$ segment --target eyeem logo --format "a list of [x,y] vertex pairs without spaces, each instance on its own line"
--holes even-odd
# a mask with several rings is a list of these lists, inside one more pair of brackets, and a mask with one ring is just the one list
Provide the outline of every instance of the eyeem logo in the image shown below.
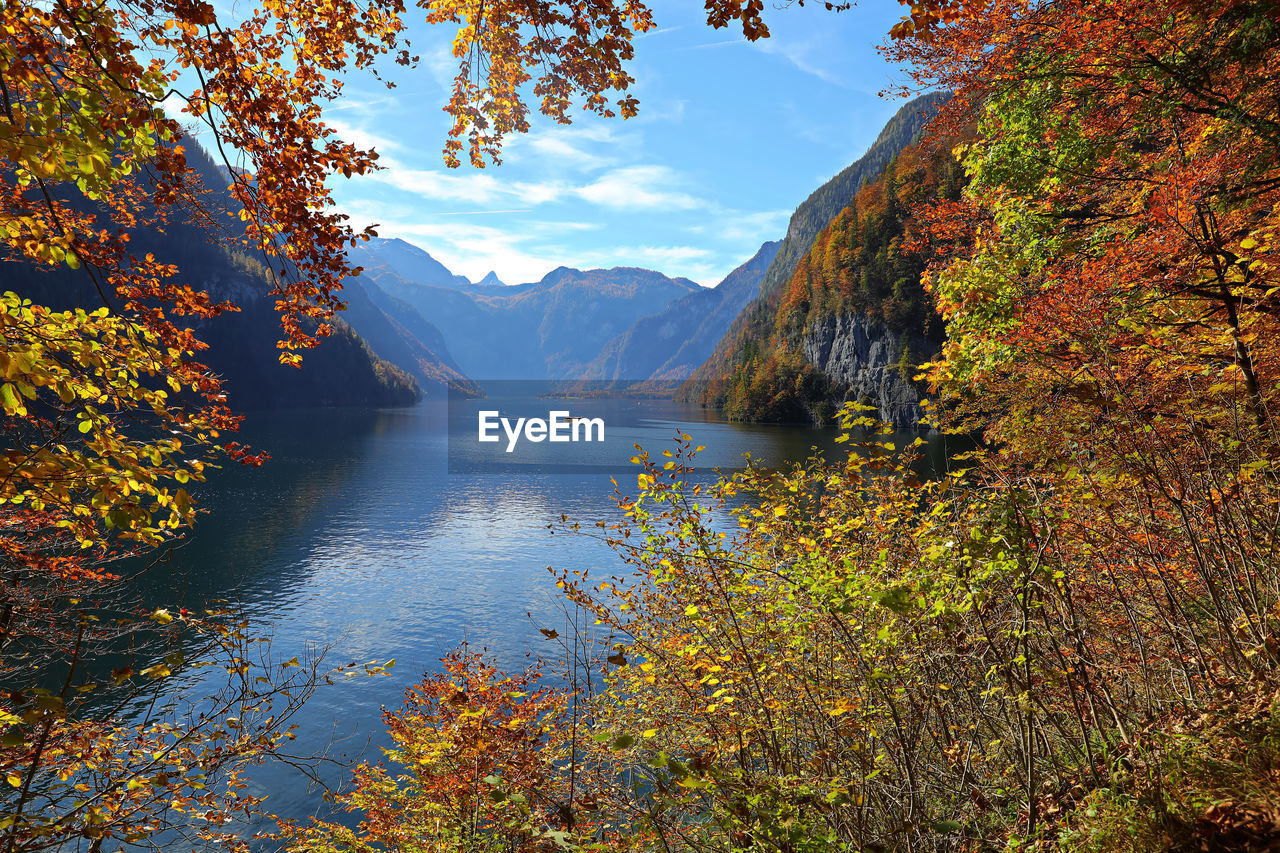
[[478,414],[478,441],[483,442],[499,442],[502,438],[498,430],[505,434],[507,440],[506,453],[512,453],[521,437],[533,443],[548,441],[555,443],[576,442],[603,442],[605,438],[605,425],[602,418],[573,417],[567,409],[550,411],[547,418],[517,418],[514,423],[496,410],[480,410]]

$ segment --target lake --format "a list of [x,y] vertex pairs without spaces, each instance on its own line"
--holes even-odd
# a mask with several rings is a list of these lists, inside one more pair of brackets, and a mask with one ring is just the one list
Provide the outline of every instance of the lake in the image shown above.
[[[186,542],[139,581],[148,606],[200,608],[222,598],[243,604],[257,631],[273,637],[273,651],[285,659],[314,646],[330,645],[329,662],[398,660],[391,677],[348,679],[321,689],[298,718],[298,753],[326,751],[341,762],[378,757],[384,738],[379,709],[398,705],[404,689],[438,666],[438,658],[464,641],[487,650],[505,667],[521,668],[527,654],[554,653],[538,627],[563,627],[565,619],[548,566],[560,569],[616,568],[620,561],[601,543],[547,530],[563,514],[584,524],[617,518],[610,477],[634,491],[636,466],[627,462],[638,443],[657,456],[682,431],[704,446],[695,480],[712,482],[715,468],[740,468],[745,452],[773,466],[839,447],[834,429],[730,424],[705,411],[664,401],[519,401],[494,398],[485,401],[426,402],[410,409],[289,411],[251,414],[239,439],[274,457],[262,469],[224,468],[193,491],[207,513]],[[508,457],[500,443],[476,450],[476,412],[486,409],[533,411],[541,407],[601,416],[607,426],[605,444],[559,446],[557,458],[546,458],[550,444],[526,444]],[[253,785],[277,814],[299,819],[327,807],[295,769],[265,766],[254,773]],[[348,772],[334,764],[325,771],[331,784],[345,780]],[[935,465],[943,447],[930,445]]]

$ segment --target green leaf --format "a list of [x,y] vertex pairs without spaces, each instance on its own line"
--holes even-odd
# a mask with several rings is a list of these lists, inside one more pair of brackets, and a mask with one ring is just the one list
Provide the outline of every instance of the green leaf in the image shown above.
[[874,592],[872,597],[875,602],[896,613],[904,615],[911,610],[910,592],[910,587],[898,585]]
[[0,389],[0,403],[8,414],[13,415],[24,408],[14,385],[10,383],[5,383]]

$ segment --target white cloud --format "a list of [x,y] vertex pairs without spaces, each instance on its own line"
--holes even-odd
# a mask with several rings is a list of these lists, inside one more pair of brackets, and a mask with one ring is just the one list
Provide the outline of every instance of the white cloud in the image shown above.
[[679,187],[684,184],[678,173],[666,166],[650,165],[627,167],[611,171],[589,184],[575,190],[576,195],[586,201],[610,208],[651,208],[687,210],[706,206],[704,202],[682,191]]
[[715,234],[724,241],[732,243],[743,242],[757,245],[767,241],[780,239],[785,235],[788,222],[793,211],[783,209],[745,213],[741,212],[729,213],[715,221],[713,226]]
[[642,102],[637,117],[631,121],[643,124],[662,122],[679,122],[684,119],[688,102],[687,99],[669,97],[655,101]]
[[[650,267],[654,264],[660,263],[670,267],[701,260],[714,255],[709,249],[703,247],[685,246],[640,246],[628,247],[611,247],[606,250],[587,253],[593,266],[639,266]],[[675,276],[680,273],[670,273]]]
[[559,182],[515,182],[506,187],[507,192],[514,198],[524,204],[537,205],[554,202],[564,197],[569,190],[568,186]]
[[766,54],[778,56],[786,60],[802,72],[812,75],[827,83],[843,87],[846,82],[819,61],[815,61],[815,57],[821,57],[824,53],[816,39],[796,41],[775,36],[752,43],[758,50]]
[[[522,232],[518,226],[499,228],[472,222],[451,221],[446,223],[400,222],[385,223],[379,230],[383,236],[399,237],[421,246],[451,270],[477,281],[492,269],[505,282],[512,284],[536,281],[557,266],[581,266],[581,254],[563,246],[539,242],[537,233]],[[536,232],[546,232],[558,223],[539,223]]]
[[698,50],[731,46],[737,46],[749,44],[744,37],[736,38],[706,43],[690,45],[682,49],[686,50]]
[[592,154],[574,145],[562,137],[544,134],[529,139],[529,146],[541,159],[553,161],[571,169],[584,170],[592,170],[611,163],[613,159]]
[[639,33],[634,36],[634,40],[639,40],[678,31],[684,29],[684,25],[677,25],[675,26],[656,28],[643,33]]
[[535,221],[529,225],[531,232],[538,233],[558,234],[568,232],[598,231],[602,229],[602,223],[596,222],[547,221]]
[[491,203],[501,197],[509,195],[509,188],[491,174],[475,170],[459,171],[432,170],[408,168],[391,158],[383,158],[384,169],[371,175],[371,180],[392,186],[398,189],[434,200],[465,201],[481,204]]
[[376,149],[379,154],[384,156],[389,153],[402,150],[402,146],[397,142],[386,137],[370,132],[363,127],[352,124],[340,119],[326,117],[325,123],[334,130],[338,138],[345,142],[351,143],[362,149]]
[[616,164],[623,149],[634,149],[639,140],[629,137],[625,141],[616,135],[613,126],[606,122],[585,118],[579,124],[537,126],[527,134],[513,136],[504,144],[504,162],[508,165],[530,165],[542,171],[557,174],[569,172],[589,172]]
[[389,94],[376,97],[369,96],[348,86],[343,90],[343,97],[339,100],[327,103],[324,108],[326,118],[336,112],[352,112],[363,117],[371,117],[376,115],[380,112],[380,108],[385,106],[395,110],[397,103],[396,98]]
[[567,245],[560,239],[570,233],[596,230],[594,223],[540,221],[515,223],[510,227],[499,227],[468,221],[451,220],[447,222],[395,221],[383,223],[378,232],[385,237],[399,237],[422,247],[451,270],[477,281],[492,268],[503,281],[513,284],[536,281],[555,268],[563,266],[585,269],[621,266],[652,268],[671,276],[686,276],[696,281],[714,284],[718,277],[712,262],[716,253],[703,246],[662,245],[631,245],[590,248]]
[[420,68],[425,68],[429,77],[433,80],[440,92],[451,93],[455,79],[458,73],[460,60],[452,55],[452,42],[437,32],[431,35],[438,40],[427,49],[420,52]]
[[536,206],[575,198],[607,208],[686,210],[706,207],[707,203],[681,190],[685,183],[680,174],[666,166],[652,165],[635,166],[612,170],[585,184],[574,185],[563,181],[505,181],[491,173],[475,170],[431,170],[408,168],[392,158],[382,158],[384,169],[371,175],[372,180],[435,201],[469,202],[480,205],[517,203],[514,206]]

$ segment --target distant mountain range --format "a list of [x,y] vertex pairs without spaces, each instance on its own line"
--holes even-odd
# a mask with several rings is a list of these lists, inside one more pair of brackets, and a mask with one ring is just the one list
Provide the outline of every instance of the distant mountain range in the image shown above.
[[468,378],[452,357],[440,330],[406,303],[387,294],[366,275],[344,282],[343,297],[347,307],[341,316],[380,357],[399,367],[413,377],[429,393],[440,387],[465,396],[479,396],[482,392],[478,385]]
[[[560,267],[535,283],[505,287],[492,272],[477,284],[452,272],[421,248],[395,238],[370,241],[355,258],[366,270],[359,281],[385,317],[413,331],[423,345],[408,353],[383,343],[390,337],[351,313],[352,324],[380,354],[422,380],[429,377],[413,363],[414,352],[449,369],[447,381],[460,390],[463,374],[482,386],[489,379],[603,380],[624,386],[641,381],[679,391],[678,398],[727,411],[732,417],[749,420],[817,420],[848,395],[876,405],[884,417],[907,424],[919,418],[918,393],[910,381],[911,365],[936,348],[942,326],[918,287],[919,270],[884,242],[901,233],[904,214],[893,206],[877,211],[876,234],[862,233],[851,202],[868,185],[893,192],[897,178],[883,175],[917,135],[946,94],[932,94],[909,102],[891,119],[863,156],[812,193],[793,213],[783,240],[767,243],[714,288],[700,288],[691,281],[641,269],[580,270]],[[853,258],[854,247],[864,244],[885,258]],[[928,185],[939,188],[939,167],[934,163]]]
[[389,272],[408,280],[426,285],[456,289],[470,286],[471,282],[464,276],[454,274],[423,249],[398,238],[374,238],[351,252],[350,256],[353,261],[365,267],[367,277],[375,278]]
[[660,383],[676,383],[689,377],[711,354],[715,345],[728,329],[740,312],[756,295],[766,270],[782,245],[778,241],[764,244],[752,258],[734,270],[713,288],[699,290],[675,300],[661,312],[636,320],[627,331],[608,342],[584,371],[581,378],[597,380],[636,380]]
[[[909,385],[909,365],[938,344],[942,328],[923,294],[906,285],[919,271],[893,253],[904,220],[898,208],[877,203],[874,235],[851,204],[862,187],[878,187],[868,199],[892,195],[901,177],[889,169],[945,95],[928,95],[903,106],[865,155],[811,194],[794,212],[783,240],[766,243],[713,289],[644,268],[582,269],[559,267],[534,283],[507,286],[491,271],[477,283],[453,272],[424,249],[400,239],[376,238],[351,251],[351,259],[363,272],[343,283],[345,307],[331,339],[305,357],[302,372],[278,365],[274,343],[279,331],[262,268],[254,259],[208,241],[203,231],[178,221],[163,234],[138,234],[135,244],[190,274],[215,297],[233,299],[243,311],[197,324],[212,367],[224,376],[231,401],[239,408],[318,405],[403,405],[418,399],[421,388],[471,396],[484,394],[483,382],[496,379],[646,381],[679,390],[678,398],[725,410],[741,419],[791,420],[818,415],[816,404],[837,402],[850,394],[878,403],[884,416],[910,422],[917,397]],[[96,303],[86,281],[67,270],[46,274],[23,268],[8,271],[12,287],[54,306]],[[210,188],[225,185],[225,175],[197,145],[188,144],[189,157]],[[929,164],[929,187],[949,193],[956,180],[938,161]],[[872,262],[858,248],[890,255]]]
[[[638,318],[660,313],[677,300],[704,292],[695,282],[639,268],[580,270],[560,266],[535,283],[504,287],[492,273],[476,285],[452,273],[425,251],[399,240],[377,240],[364,247],[356,259],[365,269],[359,280],[387,314],[398,319],[408,317],[437,329],[443,346],[431,348],[442,361],[481,383],[487,379],[572,379],[584,376],[614,338],[626,334]],[[375,350],[408,370],[413,368],[374,341]],[[372,337],[357,317],[352,325],[368,338]]]

